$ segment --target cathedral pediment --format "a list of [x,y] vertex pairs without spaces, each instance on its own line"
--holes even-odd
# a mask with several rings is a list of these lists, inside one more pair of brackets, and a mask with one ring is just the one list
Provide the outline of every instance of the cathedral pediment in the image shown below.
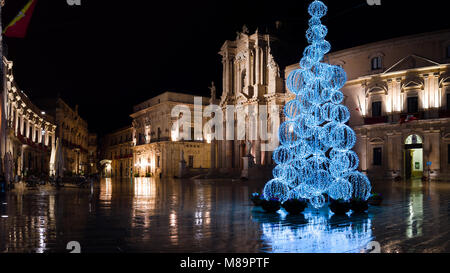
[[385,71],[384,74],[388,73],[397,72],[408,70],[420,68],[441,65],[438,63],[433,61],[426,58],[415,55],[411,55],[402,59]]

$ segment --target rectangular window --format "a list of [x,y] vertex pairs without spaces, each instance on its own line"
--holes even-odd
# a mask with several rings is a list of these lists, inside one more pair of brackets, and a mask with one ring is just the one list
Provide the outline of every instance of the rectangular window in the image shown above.
[[160,156],[157,156],[157,167],[160,168]]
[[382,68],[381,65],[381,57],[374,57],[376,58],[372,58],[372,70],[380,70]]
[[193,168],[194,166],[194,156],[189,156],[189,168]]
[[407,106],[408,114],[414,114],[419,112],[418,101],[418,97],[409,97],[407,100]]
[[374,148],[373,151],[373,165],[376,166],[381,166],[382,164],[382,148]]
[[382,113],[382,102],[373,102],[372,105],[372,117],[381,117]]

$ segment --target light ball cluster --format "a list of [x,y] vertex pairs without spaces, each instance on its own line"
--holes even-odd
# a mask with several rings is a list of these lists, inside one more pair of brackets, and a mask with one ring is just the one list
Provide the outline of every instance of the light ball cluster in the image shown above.
[[297,98],[287,103],[284,109],[284,113],[288,120],[281,125],[279,131],[280,146],[273,152],[273,159],[278,166],[273,171],[274,179],[267,183],[264,190],[264,195],[266,199],[276,198],[283,203],[289,199],[307,199],[316,208],[324,207],[326,201],[325,194],[334,199],[350,200],[352,198],[367,200],[371,192],[371,185],[369,179],[363,174],[357,171],[359,164],[358,156],[352,151],[356,142],[356,133],[346,124],[350,119],[350,112],[346,106],[342,105],[344,96],[340,89],[344,87],[347,80],[346,72],[340,67],[322,62],[324,55],[330,51],[331,47],[330,43],[324,39],[329,30],[321,23],[321,18],[327,14],[327,6],[320,1],[314,1],[309,7],[308,12],[312,17],[309,21],[309,28],[306,33],[306,37],[310,45],[305,48],[299,68],[290,73],[287,79],[287,87]]

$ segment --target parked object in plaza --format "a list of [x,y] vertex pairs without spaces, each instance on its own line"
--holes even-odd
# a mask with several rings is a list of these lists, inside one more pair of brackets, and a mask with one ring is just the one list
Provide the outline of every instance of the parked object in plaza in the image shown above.
[[272,199],[268,200],[262,200],[261,205],[264,211],[268,213],[274,213],[281,209],[281,203],[279,200],[275,199]]
[[372,194],[368,201],[371,206],[380,206],[383,200],[383,197],[379,194],[376,193]]
[[260,206],[262,205],[263,197],[264,196],[262,196],[258,193],[253,193],[251,197],[250,198],[254,205],[255,206]]
[[369,207],[369,205],[368,201],[360,199],[354,199],[350,201],[351,205],[351,210],[355,213],[363,213],[367,211]]
[[307,208],[308,204],[306,201],[297,199],[290,199],[283,203],[282,206],[289,214],[296,215],[301,213]]
[[341,199],[339,200],[335,200],[331,199],[330,202],[329,207],[332,212],[338,215],[343,215],[349,212],[351,208],[351,203],[347,201]]

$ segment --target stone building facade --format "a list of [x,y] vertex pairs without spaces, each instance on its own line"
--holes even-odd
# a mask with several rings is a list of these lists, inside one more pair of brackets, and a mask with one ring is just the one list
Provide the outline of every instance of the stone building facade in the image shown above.
[[[331,53],[328,57],[330,64],[343,66],[348,75],[348,81],[343,90],[346,104],[351,112],[351,119],[348,124],[355,129],[358,139],[355,149],[359,156],[361,170],[368,173],[370,177],[377,179],[401,177],[406,179],[427,176],[430,171],[431,178],[442,179],[450,179],[450,31],[440,31],[388,40]],[[286,69],[286,75],[297,66],[293,65]]]
[[111,170],[103,170],[105,175],[114,177],[119,178],[127,178],[132,177],[133,165],[133,152],[132,150],[134,143],[132,138],[133,134],[133,130],[132,126],[127,126],[127,127],[117,130],[105,136],[102,140],[102,142],[104,145],[102,153],[102,159],[110,162],[108,166],[103,166]]
[[60,139],[63,147],[64,163],[65,172],[75,174],[88,174],[89,170],[88,147],[89,149],[88,140],[89,134],[87,122],[79,116],[77,105],[74,110],[65,102],[60,97],[55,99],[46,99],[37,101],[38,105],[45,110],[48,114],[53,116],[57,126],[56,137]]
[[[131,116],[133,120],[133,172],[136,176],[172,177],[180,175],[180,163],[183,158],[186,163],[187,170],[194,171],[198,171],[210,168],[210,145],[205,137],[200,137],[195,140],[193,134],[191,134],[191,140],[184,139],[180,137],[182,128],[173,125],[178,121],[179,117],[172,117],[172,111],[175,106],[181,106],[188,107],[192,114],[190,127],[194,129],[194,101],[195,97],[193,95],[170,92],[166,92],[134,107],[134,112]],[[207,98],[201,98],[201,104],[206,107],[209,103]],[[201,122],[204,124],[206,120],[204,117]],[[179,129],[174,130],[175,126]]]
[[[233,41],[225,41],[219,53],[222,57],[223,71],[223,86],[222,94],[219,104],[225,114],[226,106],[235,106],[235,120],[245,119],[245,128],[240,128],[237,121],[234,127],[234,140],[225,140],[213,141],[214,148],[211,158],[212,167],[217,169],[223,173],[234,173],[238,176],[244,167],[244,158],[251,154],[255,169],[265,168],[270,170],[273,164],[271,151],[263,151],[262,146],[273,139],[262,138],[262,129],[269,132],[269,138],[271,137],[270,133],[277,130],[277,124],[283,119],[282,112],[282,107],[289,99],[291,95],[286,93],[283,71],[272,49],[278,40],[270,34],[262,34],[257,31],[250,35],[246,29]],[[266,106],[268,114],[265,124],[257,122],[255,127],[256,137],[252,134],[250,127],[251,123],[259,120],[260,106]],[[245,138],[236,136],[239,130],[245,130]],[[276,112],[270,111],[271,106],[280,106]],[[226,126],[224,126],[226,135]]]
[[94,133],[89,133],[88,138],[88,168],[87,173],[90,174],[97,174],[98,172],[99,158],[98,139],[98,135]]
[[33,173],[44,173],[49,174],[50,168],[50,158],[52,149],[55,147],[56,133],[56,125],[53,117],[37,107],[18,86],[14,78],[13,71],[13,62],[4,58],[4,77],[5,87],[2,98],[3,102],[2,120],[6,121],[5,135],[2,135],[2,157],[9,153],[13,161],[13,175],[23,176]]

